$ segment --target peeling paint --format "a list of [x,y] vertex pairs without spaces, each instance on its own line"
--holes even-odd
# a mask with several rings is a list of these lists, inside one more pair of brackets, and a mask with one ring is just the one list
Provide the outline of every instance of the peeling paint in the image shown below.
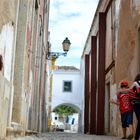
[[4,76],[9,82],[10,80],[11,74],[12,58],[13,41],[14,37],[14,29],[11,23],[13,22],[9,23],[3,26],[0,34],[0,53],[3,57],[4,69]]

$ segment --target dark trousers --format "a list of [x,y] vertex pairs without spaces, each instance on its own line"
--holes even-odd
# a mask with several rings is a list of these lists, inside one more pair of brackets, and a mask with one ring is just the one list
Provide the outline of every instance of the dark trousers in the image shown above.
[[140,136],[140,104],[134,104],[133,107],[134,111],[136,115],[137,121],[138,121],[137,124],[135,138],[135,140],[138,140]]

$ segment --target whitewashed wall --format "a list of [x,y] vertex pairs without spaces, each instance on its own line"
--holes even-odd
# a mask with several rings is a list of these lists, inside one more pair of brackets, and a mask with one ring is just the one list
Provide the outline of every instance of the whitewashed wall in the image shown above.
[[[68,71],[62,70],[64,71],[60,70],[62,71],[58,70],[55,70],[57,71],[54,71],[53,77],[52,92],[52,109],[53,109],[57,106],[61,104],[66,103],[72,104],[76,106],[81,110],[82,108],[82,89],[81,80],[81,76],[79,70],[78,72],[76,71]],[[72,81],[72,92],[63,92],[63,81]]]
[[11,77],[12,59],[13,43],[14,33],[14,29],[11,23],[7,23],[9,24],[4,25],[0,33],[0,53],[3,57],[4,67],[4,76],[9,82]]
[[14,32],[14,28],[12,24],[13,23],[8,23],[4,25],[0,31],[0,56],[1,54],[3,58],[3,62],[4,66],[2,72],[0,72],[0,107],[0,139],[4,138],[6,135],[6,128],[10,126],[11,119],[12,115],[12,109],[13,93],[13,89],[14,91],[13,85],[10,84],[11,80],[11,76],[12,72],[11,73],[12,68],[12,64],[13,48]]

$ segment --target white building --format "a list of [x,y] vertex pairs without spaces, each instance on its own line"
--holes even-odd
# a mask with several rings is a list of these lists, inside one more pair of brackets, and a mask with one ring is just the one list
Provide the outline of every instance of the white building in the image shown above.
[[77,69],[73,67],[64,66],[62,67],[58,67],[55,71],[54,69],[52,84],[52,95],[51,106],[52,110],[61,105],[65,105],[73,107],[79,114],[79,120],[78,127],[81,128],[81,126],[79,126],[81,123],[82,119],[81,114],[83,106],[82,95],[81,77],[80,70]]

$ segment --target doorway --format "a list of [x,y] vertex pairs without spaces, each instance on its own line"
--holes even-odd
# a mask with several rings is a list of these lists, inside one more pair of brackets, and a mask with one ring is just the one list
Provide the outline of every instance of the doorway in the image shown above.
[[109,135],[110,133],[110,101],[109,103],[110,95],[110,82],[107,83],[105,89],[106,87],[105,92],[105,134]]

